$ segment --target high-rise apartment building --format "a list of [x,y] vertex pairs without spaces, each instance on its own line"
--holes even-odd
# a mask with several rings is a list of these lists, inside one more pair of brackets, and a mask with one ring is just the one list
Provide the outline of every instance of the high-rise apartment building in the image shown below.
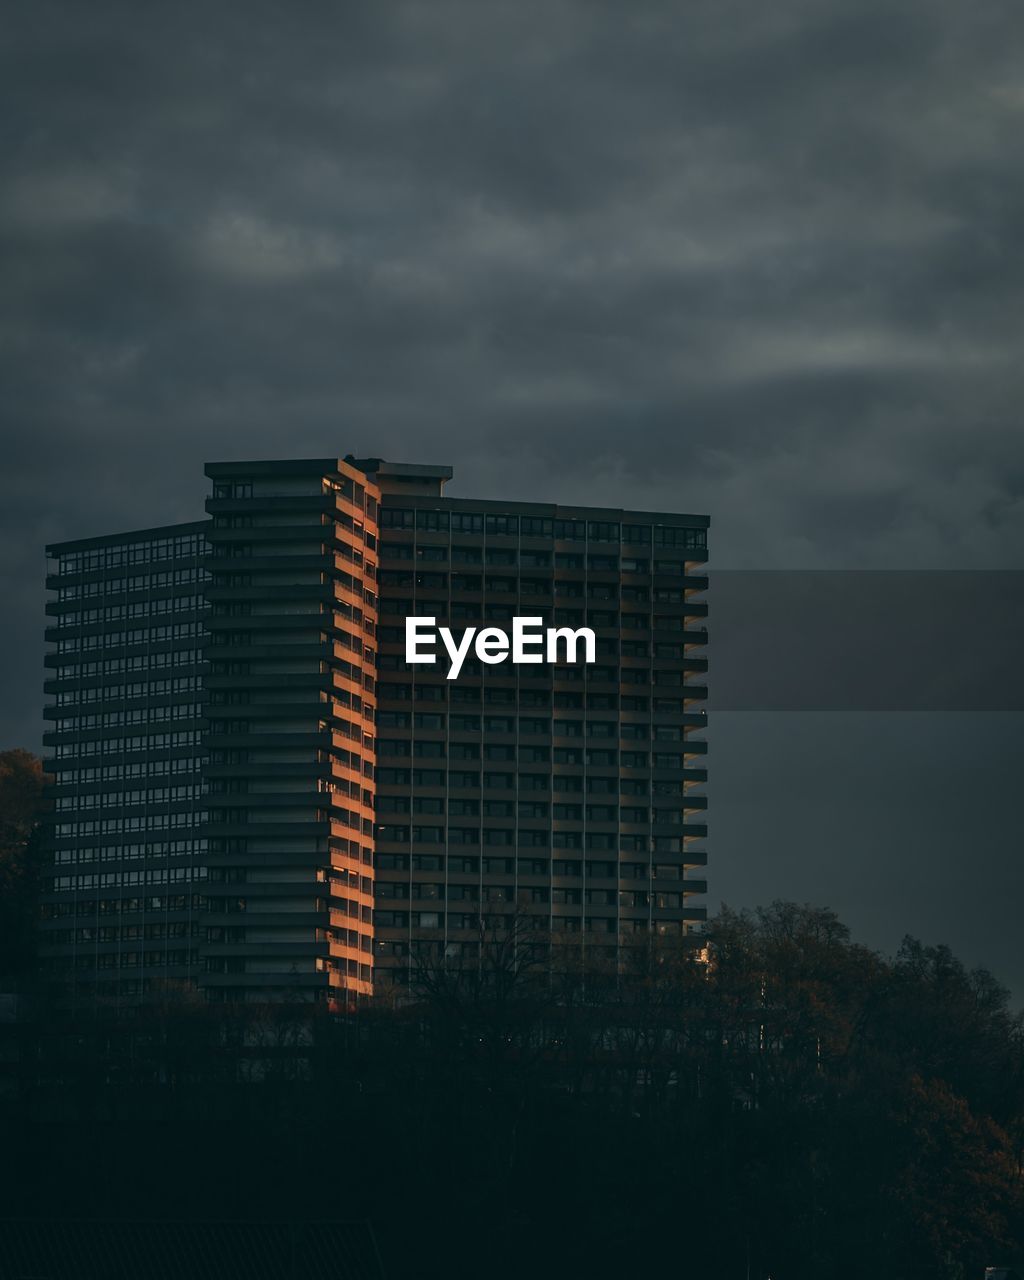
[[94,539],[51,550],[47,672],[47,767],[56,781],[49,833],[53,867],[44,900],[43,952],[47,968],[64,982],[135,998],[143,992],[143,973],[190,985],[198,976],[199,911],[206,877],[206,855],[201,704],[204,641],[206,524],[200,523]]
[[[554,944],[614,967],[640,938],[686,935],[702,922],[704,809],[704,767],[707,517],[451,498],[442,492],[452,470],[351,458],[210,464],[206,522],[51,546],[47,766],[56,775],[50,841],[54,865],[44,904],[44,964],[51,977],[82,998],[129,1002],[185,985],[217,1001],[348,1000],[386,986],[406,987],[419,963],[473,965],[485,933],[531,927]],[[471,655],[453,680],[445,662],[412,666],[405,658],[407,616],[432,617],[438,626],[511,628],[513,617],[541,618],[543,625],[594,631],[594,662],[486,663]]]

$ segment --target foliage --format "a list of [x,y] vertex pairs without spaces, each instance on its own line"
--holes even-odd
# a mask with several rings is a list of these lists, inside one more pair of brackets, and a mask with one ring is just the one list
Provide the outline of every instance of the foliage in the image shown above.
[[[947,950],[908,938],[892,960],[859,945],[830,910],[777,901],[753,912],[722,909],[699,948],[651,939],[631,949],[626,971],[613,972],[570,939],[546,938],[517,916],[510,931],[480,935],[476,964],[460,968],[428,945],[414,957],[415,999],[380,998],[340,1017],[309,1006],[213,1006],[172,987],[128,1020],[100,1016],[83,1025],[41,1005],[26,1033],[24,1104],[0,1104],[10,1212],[29,1213],[55,1182],[75,1188],[77,1216],[170,1214],[251,1217],[371,1217],[395,1277],[642,1273],[749,1280],[865,1280],[980,1280],[984,1266],[1020,1257],[1024,1244],[1024,1031],[1004,989],[985,970],[970,971]],[[11,968],[27,963],[37,868],[36,825],[44,787],[37,761],[17,751],[0,757],[0,944]],[[140,1135],[162,1158],[140,1162]]]
[[35,948],[35,904],[38,887],[40,853],[38,831],[43,802],[45,781],[40,761],[22,748],[0,752],[0,975],[21,974],[31,966]]

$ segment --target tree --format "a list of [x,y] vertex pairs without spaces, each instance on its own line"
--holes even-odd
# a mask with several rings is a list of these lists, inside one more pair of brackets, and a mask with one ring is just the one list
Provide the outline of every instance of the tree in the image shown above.
[[44,801],[45,779],[40,760],[31,753],[21,748],[0,752],[0,974],[17,975],[29,970],[34,959],[38,893],[41,862],[39,826]]

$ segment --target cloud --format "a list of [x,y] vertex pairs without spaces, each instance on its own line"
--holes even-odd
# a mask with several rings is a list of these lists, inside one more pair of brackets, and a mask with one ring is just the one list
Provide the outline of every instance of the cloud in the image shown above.
[[343,245],[329,235],[293,226],[275,225],[248,213],[220,213],[211,217],[197,238],[196,251],[199,271],[206,270],[215,276],[221,273],[257,283],[296,279],[316,273],[328,272],[342,264],[345,257]]
[[0,384],[4,385],[0,517],[7,598],[18,619],[6,630],[3,703],[12,742],[37,734],[43,541],[196,517],[202,510],[204,459],[350,452],[456,464],[455,493],[711,512],[713,560],[729,567],[1019,568],[1024,547],[1024,437],[1021,418],[1024,172],[1018,162],[1022,90],[1017,58],[1024,17],[1011,0],[971,6],[948,0],[693,0],[685,5],[654,0],[447,0],[339,6],[322,0],[135,6],[120,0],[21,0],[8,21],[0,68],[7,136],[0,202]]
[[[716,553],[730,564],[1014,564],[1021,557],[1021,176],[1015,163],[1020,83],[1007,34],[1022,22],[1009,0],[975,11],[948,2],[710,4],[463,3],[346,9],[311,2],[301,17],[280,4],[157,7],[144,25],[124,3],[22,5],[0,69],[18,129],[0,209],[6,287],[0,307],[0,369],[7,387],[8,511],[38,500],[64,535],[199,510],[199,467],[207,457],[352,450],[454,460],[463,492],[487,484],[492,492],[713,510]],[[53,458],[64,458],[76,482],[63,494],[54,485]],[[155,499],[129,478],[155,468],[164,480]]]

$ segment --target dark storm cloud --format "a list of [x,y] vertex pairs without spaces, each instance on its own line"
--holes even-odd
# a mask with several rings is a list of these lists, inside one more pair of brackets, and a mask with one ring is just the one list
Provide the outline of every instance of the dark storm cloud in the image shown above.
[[[711,512],[714,564],[736,568],[1019,568],[1024,540],[1024,433],[1020,432],[1024,89],[1018,55],[1024,19],[1010,0],[978,5],[926,0],[698,0],[685,4],[531,3],[83,4],[17,4],[0,49],[4,175],[0,196],[3,567],[7,608],[4,704],[10,741],[36,742],[43,542],[200,515],[205,458],[353,452],[456,464],[455,492]],[[714,858],[743,868],[755,854],[733,843]]]
[[177,485],[204,455],[334,447],[457,454],[466,480],[536,489],[535,461],[561,473],[540,487],[563,492],[655,502],[665,489],[720,514],[719,552],[738,562],[1006,562],[1023,537],[1016,419],[1022,182],[1014,162],[1024,91],[1012,57],[1015,8],[885,2],[862,5],[703,3],[688,5],[503,4],[234,6],[115,7],[26,5],[5,56],[11,162],[1,226],[9,255],[6,370],[19,458],[37,483],[57,447],[95,476],[124,448],[135,465],[158,457]]

